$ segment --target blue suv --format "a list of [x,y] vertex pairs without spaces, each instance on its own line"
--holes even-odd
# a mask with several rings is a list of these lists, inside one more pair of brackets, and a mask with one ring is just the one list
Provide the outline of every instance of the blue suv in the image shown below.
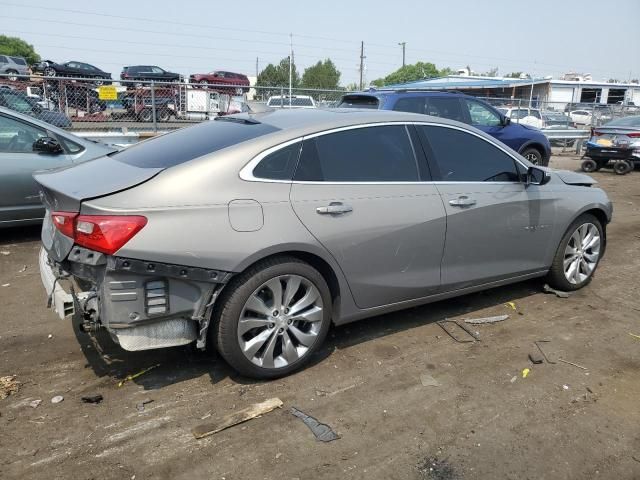
[[538,129],[522,124],[511,123],[510,119],[488,104],[474,97],[460,93],[437,91],[383,90],[374,90],[367,92],[361,92],[344,95],[338,107],[345,108],[363,108],[393,110],[431,115],[459,121],[473,126],[491,135],[522,155],[533,164],[547,166],[551,153],[551,149],[549,141]]

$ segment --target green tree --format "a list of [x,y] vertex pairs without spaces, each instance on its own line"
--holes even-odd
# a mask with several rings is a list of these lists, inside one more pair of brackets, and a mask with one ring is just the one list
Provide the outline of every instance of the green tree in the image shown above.
[[40,56],[35,51],[34,47],[18,37],[11,37],[3,35],[0,35],[0,54],[23,57],[27,60],[28,64],[32,65],[40,61]]
[[[523,76],[523,72],[517,71],[519,72],[512,72],[504,76],[507,78],[520,78]],[[524,77],[527,78],[531,78],[529,74],[524,74]]]
[[314,65],[306,68],[302,76],[301,84],[304,88],[323,89],[337,89],[340,81],[341,73],[330,59],[327,59],[323,61],[319,61]]
[[[284,88],[286,94],[288,93],[289,79],[289,57],[285,57],[277,64],[268,64],[258,75],[256,83],[258,87],[279,87],[276,89],[258,89],[257,94],[265,96],[280,95],[280,87]],[[300,85],[300,77],[298,73],[294,62],[292,66],[292,87],[295,88]]]
[[371,82],[374,86],[382,86],[392,84],[403,83],[436,77],[445,76],[451,73],[451,69],[447,68],[439,71],[435,64],[428,62],[417,62],[416,64],[406,65],[387,75],[386,77],[377,79]]

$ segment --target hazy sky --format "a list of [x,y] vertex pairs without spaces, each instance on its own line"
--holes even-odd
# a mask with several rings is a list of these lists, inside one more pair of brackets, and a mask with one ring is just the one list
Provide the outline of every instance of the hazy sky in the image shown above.
[[331,58],[342,71],[342,84],[357,81],[361,39],[365,44],[365,78],[370,81],[398,68],[402,61],[400,42],[406,42],[406,62],[426,61],[456,69],[468,65],[479,73],[498,66],[500,74],[523,70],[535,76],[558,76],[567,71],[588,72],[596,79],[617,78],[623,80],[640,77],[640,0],[531,0],[526,2],[509,0],[406,1],[354,0],[305,2],[288,0],[245,1],[166,0],[144,1],[12,0],[0,0],[0,33],[20,37],[33,44],[43,58],[58,61],[78,60],[94,64],[118,77],[123,65],[153,64],[185,74],[222,69],[255,75],[257,56],[260,68],[289,55],[289,33],[293,34],[294,57],[299,70],[324,58]]

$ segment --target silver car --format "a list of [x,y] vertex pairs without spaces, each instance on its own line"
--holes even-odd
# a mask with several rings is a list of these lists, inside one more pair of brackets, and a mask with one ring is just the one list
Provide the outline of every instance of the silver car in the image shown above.
[[38,223],[43,219],[45,211],[40,199],[39,188],[32,176],[35,171],[52,169],[69,166],[113,152],[115,148],[89,140],[85,140],[48,123],[0,106],[0,192],[0,228]]
[[[338,324],[544,275],[557,289],[574,290],[588,284],[605,250],[605,229],[613,210],[606,195],[588,175],[535,167],[509,148],[470,126],[441,118],[399,112],[301,109],[223,117],[141,143],[121,152],[59,172],[36,174],[48,211],[43,227],[40,266],[45,286],[60,317],[75,310],[85,318],[85,329],[105,328],[125,350],[139,350],[195,343],[202,349],[209,342],[242,375],[273,379],[303,366],[323,342],[331,323]],[[66,278],[74,285],[71,296],[60,287]]]
[[30,71],[26,59],[22,57],[5,55],[0,55],[0,75],[11,81],[17,81],[21,76],[30,75]]

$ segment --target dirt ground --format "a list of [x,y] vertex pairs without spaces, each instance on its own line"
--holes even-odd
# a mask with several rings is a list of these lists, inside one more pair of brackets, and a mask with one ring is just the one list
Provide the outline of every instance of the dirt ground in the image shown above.
[[[565,299],[542,293],[543,281],[531,281],[371,319],[331,330],[326,346],[308,369],[278,381],[256,382],[236,376],[220,359],[184,348],[126,354],[104,338],[93,339],[47,310],[37,267],[38,229],[0,231],[0,259],[0,376],[15,375],[20,389],[0,402],[0,478],[73,479],[277,479],[356,478],[379,479],[640,479],[640,339],[629,334],[640,335],[640,171],[621,177],[604,170],[593,175],[614,201],[614,220],[608,229],[608,251],[591,285]],[[195,440],[190,429],[271,397],[280,397],[285,407],[201,440]],[[481,342],[456,343],[435,323],[445,318],[458,319],[506,314],[511,318],[498,324],[476,326]],[[331,426],[342,437],[330,443],[319,443],[304,423],[289,412],[293,406]],[[532,365],[527,358],[537,340],[550,340],[544,347],[552,360],[560,357],[586,369],[563,363]],[[576,169],[580,162],[570,157],[554,157],[551,166]],[[81,396],[100,393],[105,399],[98,405],[82,403]],[[118,387],[124,377],[155,365],[160,366]],[[65,396],[61,403],[50,402],[55,395]],[[136,406],[150,399],[141,412]]]

